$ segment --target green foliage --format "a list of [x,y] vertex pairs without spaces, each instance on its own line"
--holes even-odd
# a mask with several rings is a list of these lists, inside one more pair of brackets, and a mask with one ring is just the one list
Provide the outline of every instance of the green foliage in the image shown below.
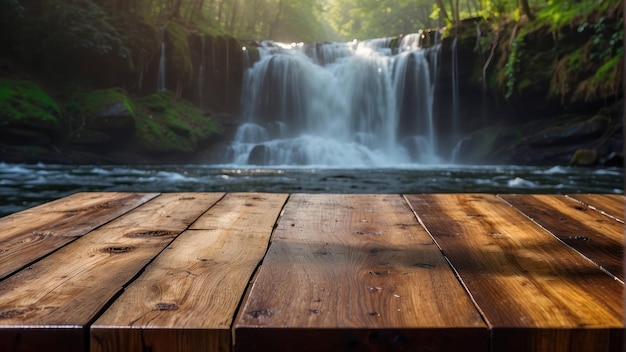
[[503,59],[498,76],[498,83],[506,98],[531,88],[535,90],[545,82],[550,82],[547,98],[558,96],[565,105],[580,100],[604,99],[617,95],[621,90],[621,80],[623,69],[623,20],[616,0],[584,1],[573,2],[562,0],[551,0],[537,12],[537,18],[527,23],[518,23],[514,29],[506,31],[518,34],[509,46],[501,43]]
[[616,0],[582,1],[560,0],[549,0],[547,5],[541,8],[537,15],[534,25],[537,27],[548,25],[552,31],[558,31],[562,28],[569,25],[575,26],[586,21],[595,14],[602,13],[607,11],[616,4]]
[[15,123],[30,124],[38,124],[43,122],[45,125],[56,126],[59,124],[59,118],[61,114],[60,108],[54,100],[35,83],[31,81],[20,80],[0,79],[0,125],[6,125]]
[[608,23],[610,21],[605,17],[600,17],[597,22],[593,23],[585,22],[578,27],[578,32],[583,32],[588,29],[591,29],[593,33],[591,39],[590,39],[593,45],[592,52],[589,53],[589,59],[601,62],[605,61],[608,58],[617,55],[622,57],[624,53],[623,40],[624,34],[623,17],[616,21],[612,21],[612,24]]
[[518,35],[513,42],[501,77],[505,87],[505,98],[510,99],[516,91],[516,81],[520,70],[520,66],[524,60],[522,60],[525,44],[523,35]]
[[185,101],[177,101],[170,92],[165,91],[141,98],[136,100],[136,124],[137,137],[145,150],[151,152],[191,152],[196,151],[199,143],[205,141],[212,135],[219,132],[221,127],[213,118],[205,116],[201,111]]
[[70,1],[53,0],[40,4],[29,1],[24,1],[24,6],[19,10],[16,6],[15,11],[19,11],[24,14],[19,23],[19,33],[21,49],[27,53],[33,53],[42,50],[49,54],[56,54],[60,55],[67,50],[84,49],[102,55],[115,52],[122,57],[128,58],[131,54],[129,49],[124,44],[122,35],[115,26],[110,23],[108,14],[95,2],[91,0],[82,0]]

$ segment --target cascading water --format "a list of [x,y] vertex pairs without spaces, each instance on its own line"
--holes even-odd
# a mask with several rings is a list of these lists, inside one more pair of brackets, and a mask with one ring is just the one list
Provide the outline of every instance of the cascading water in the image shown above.
[[158,74],[157,81],[157,91],[165,91],[166,89],[165,75],[166,71],[166,62],[165,51],[166,47],[165,44],[164,35],[165,27],[159,27],[160,37],[160,57]]
[[452,135],[454,136],[458,135],[459,131],[459,88],[458,65],[457,42],[457,38],[455,37],[452,42],[451,52],[452,56],[451,63],[452,61]]
[[426,49],[420,47],[422,33],[404,36],[395,55],[392,49],[393,37],[360,42],[300,44],[289,45],[266,42],[259,48],[260,58],[245,74],[242,97],[243,108],[241,124],[229,149],[230,162],[240,165],[299,165],[339,167],[379,167],[418,163],[429,164],[440,162],[433,118],[433,103],[434,85],[429,61],[438,57],[432,53],[439,50],[439,45]]

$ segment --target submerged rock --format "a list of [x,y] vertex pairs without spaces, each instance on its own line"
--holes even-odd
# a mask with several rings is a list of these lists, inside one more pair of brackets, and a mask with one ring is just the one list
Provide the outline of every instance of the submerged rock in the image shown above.
[[268,149],[266,146],[261,144],[262,145],[256,145],[252,150],[249,155],[247,162],[250,165],[266,165],[267,163],[267,159],[266,154],[267,156]]

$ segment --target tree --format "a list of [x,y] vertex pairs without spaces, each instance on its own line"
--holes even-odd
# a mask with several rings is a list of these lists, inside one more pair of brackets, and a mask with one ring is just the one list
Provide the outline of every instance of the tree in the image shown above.
[[520,0],[523,11],[530,20],[534,20],[535,18],[531,10],[529,5],[528,0]]

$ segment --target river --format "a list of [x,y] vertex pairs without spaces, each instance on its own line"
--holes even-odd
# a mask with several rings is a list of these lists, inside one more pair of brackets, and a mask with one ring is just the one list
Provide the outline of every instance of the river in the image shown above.
[[475,166],[459,165],[431,165],[427,166],[405,165],[383,168],[361,168],[343,169],[323,167],[275,168],[259,168],[228,165],[101,166],[89,165],[76,166],[47,164],[14,164],[0,163],[0,216],[26,209],[42,203],[78,192],[111,191],[137,192],[246,192],[329,193],[451,193],[455,192],[496,193],[623,193],[623,170],[618,168],[586,169],[557,166],[549,167],[508,166],[502,165]]

